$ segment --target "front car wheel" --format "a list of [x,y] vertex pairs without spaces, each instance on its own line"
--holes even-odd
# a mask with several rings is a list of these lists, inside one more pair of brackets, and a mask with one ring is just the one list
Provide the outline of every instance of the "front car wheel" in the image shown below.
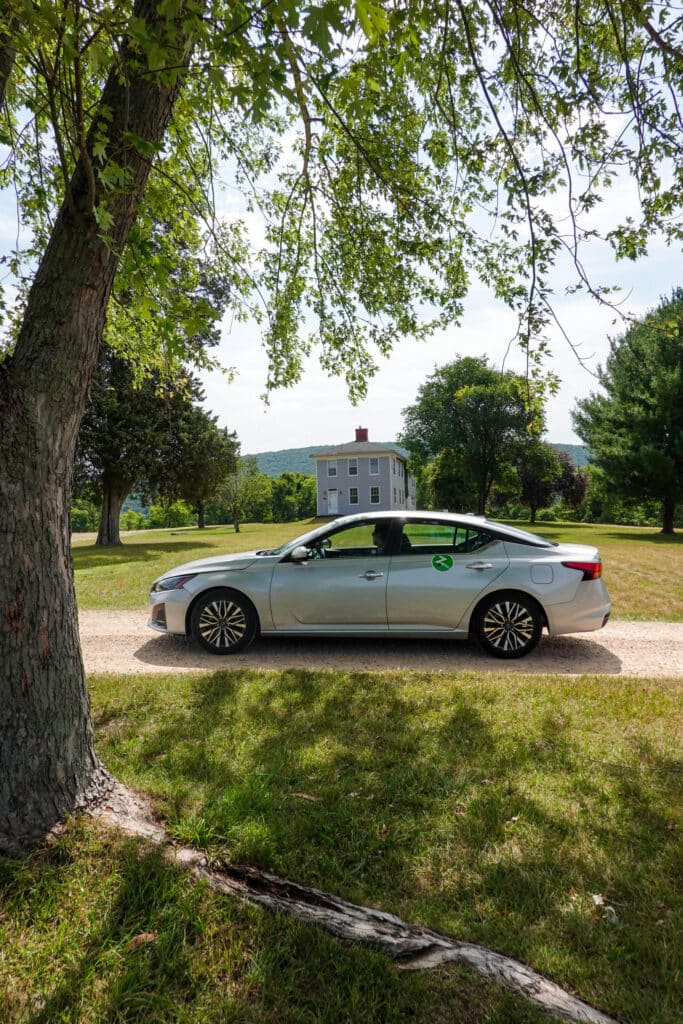
[[537,645],[540,639],[543,625],[540,609],[532,599],[520,593],[503,592],[491,596],[484,600],[477,610],[473,620],[473,633],[480,647],[488,653],[496,657],[507,659],[519,658],[531,652]]
[[231,654],[243,649],[251,643],[256,633],[257,625],[256,615],[251,605],[242,595],[226,590],[214,590],[202,595],[192,609],[190,621],[190,633],[201,646],[212,654],[223,655]]

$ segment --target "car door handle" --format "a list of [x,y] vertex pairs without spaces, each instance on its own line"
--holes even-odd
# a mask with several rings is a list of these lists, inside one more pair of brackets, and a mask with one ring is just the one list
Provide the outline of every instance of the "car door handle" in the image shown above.
[[358,577],[370,580],[383,577],[384,573],[381,571],[377,571],[369,570],[362,574]]
[[493,568],[493,564],[488,562],[480,562],[467,563],[466,567],[469,569],[474,569],[480,571]]

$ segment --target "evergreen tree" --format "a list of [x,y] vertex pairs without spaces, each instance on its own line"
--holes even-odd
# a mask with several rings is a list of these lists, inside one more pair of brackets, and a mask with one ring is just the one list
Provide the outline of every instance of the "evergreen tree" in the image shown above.
[[599,371],[599,381],[605,393],[594,393],[577,403],[573,416],[575,430],[590,449],[592,461],[603,470],[614,493],[626,499],[654,499],[661,503],[663,534],[673,533],[676,508],[683,498],[683,289],[678,288],[654,310],[650,312],[619,338],[611,341],[607,363]]

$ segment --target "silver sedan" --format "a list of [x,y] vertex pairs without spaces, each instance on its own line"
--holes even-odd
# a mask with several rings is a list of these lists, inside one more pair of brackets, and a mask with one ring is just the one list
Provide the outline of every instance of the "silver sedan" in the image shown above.
[[554,543],[539,536],[480,517],[430,512],[382,512],[342,517],[277,548],[207,558],[182,565],[158,578],[151,589],[148,625],[156,630],[191,637],[213,654],[230,654],[245,648],[257,636],[309,635],[474,638],[484,651],[501,658],[517,658],[534,650],[545,627],[549,635],[598,630],[608,621],[611,607],[598,550],[594,547]]

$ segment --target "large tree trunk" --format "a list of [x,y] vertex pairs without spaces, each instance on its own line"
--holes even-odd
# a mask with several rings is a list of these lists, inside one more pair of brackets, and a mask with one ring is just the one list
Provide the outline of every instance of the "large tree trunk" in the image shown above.
[[205,529],[205,506],[203,502],[198,502],[196,510],[197,512],[197,521],[198,529]]
[[[129,63],[125,87],[120,67],[111,75],[100,100],[107,119],[108,154],[127,171],[126,189],[106,197],[111,219],[111,247],[100,238],[93,210],[93,180],[81,159],[73,175],[69,200],[64,202],[30,292],[25,315],[13,356],[0,365],[0,657],[2,689],[0,703],[0,848],[19,849],[38,839],[74,809],[97,800],[111,783],[94,750],[87,689],[81,655],[71,561],[68,512],[76,440],[100,343],[119,252],[127,240],[149,173],[150,165],[129,141],[136,137],[152,142],[161,140],[170,119],[178,85],[160,87],[145,65],[140,74],[124,41],[121,58]],[[162,45],[168,41],[169,24],[158,19],[159,0],[136,0],[133,16],[147,21],[149,34]],[[95,205],[101,185],[96,177]]]
[[674,534],[674,523],[676,504],[673,499],[668,498],[663,501],[662,524],[662,528],[661,532],[664,534]]
[[105,478],[103,483],[102,504],[99,528],[96,544],[106,546],[115,546],[121,544],[120,533],[120,516],[122,506],[130,490],[130,485],[109,480]]

